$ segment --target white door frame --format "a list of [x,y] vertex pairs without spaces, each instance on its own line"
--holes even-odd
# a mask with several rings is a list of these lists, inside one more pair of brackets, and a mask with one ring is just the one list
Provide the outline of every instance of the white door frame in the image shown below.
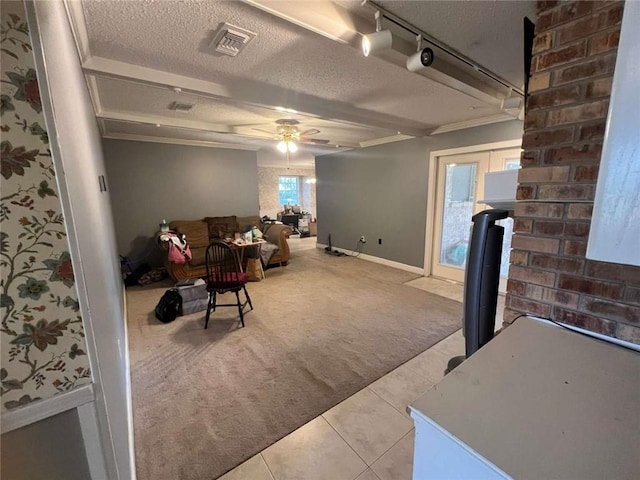
[[479,200],[484,191],[484,172],[489,171],[491,156],[491,152],[487,150],[465,154],[443,155],[437,158],[438,168],[437,172],[436,201],[433,209],[435,213],[434,230],[432,236],[433,249],[432,254],[431,275],[460,283],[464,283],[465,266],[456,266],[440,262],[442,245],[442,234],[444,230],[444,213],[445,203],[444,199],[440,194],[444,195],[446,184],[446,166],[452,162],[456,165],[473,165],[477,168],[473,180],[473,201],[471,205],[471,217],[483,209],[484,204],[480,204]]
[[436,206],[437,172],[438,158],[442,156],[485,151],[489,151],[521,147],[522,138],[511,140],[440,150],[430,152],[428,176],[427,207],[425,238],[424,263],[424,276],[432,276],[432,254],[434,242],[435,212]]
[[[87,352],[92,374],[92,390],[95,401],[87,406],[76,405],[91,474],[94,480],[136,480],[128,342],[126,324],[126,304],[115,248],[115,239],[108,200],[103,200],[101,205],[108,205],[108,218],[97,219],[105,225],[100,235],[92,233],[93,223],[85,220],[97,210],[80,204],[88,197],[87,205],[95,207],[98,194],[97,182],[88,186],[69,180],[103,172],[102,158],[91,158],[85,163],[78,160],[91,146],[92,140],[99,141],[95,118],[74,45],[65,2],[42,2],[26,0],[25,8],[30,30],[46,126],[49,134],[52,159],[57,173],[56,177],[75,275],[76,285],[86,339]],[[70,121],[71,116],[75,121],[73,127],[84,135],[73,136]],[[102,253],[101,260],[97,262],[91,259],[96,250]],[[90,289],[88,285],[103,283],[104,288]]]

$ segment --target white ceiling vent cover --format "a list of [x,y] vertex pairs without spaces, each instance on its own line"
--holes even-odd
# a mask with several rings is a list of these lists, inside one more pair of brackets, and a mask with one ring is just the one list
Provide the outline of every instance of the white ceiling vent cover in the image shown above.
[[219,31],[212,41],[211,46],[217,52],[231,56],[237,56],[240,51],[256,36],[256,33],[247,30],[227,23],[224,23]]

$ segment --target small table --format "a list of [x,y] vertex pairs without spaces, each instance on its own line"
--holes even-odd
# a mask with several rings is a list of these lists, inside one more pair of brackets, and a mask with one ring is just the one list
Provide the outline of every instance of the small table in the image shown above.
[[259,239],[251,242],[245,242],[241,240],[234,240],[228,243],[231,247],[239,250],[240,269],[244,272],[242,267],[243,263],[244,252],[247,248],[251,247],[255,247],[257,251],[257,257],[259,261],[261,277],[263,280],[266,276],[262,265],[261,256],[260,258],[261,248],[262,244],[267,242],[264,240]]

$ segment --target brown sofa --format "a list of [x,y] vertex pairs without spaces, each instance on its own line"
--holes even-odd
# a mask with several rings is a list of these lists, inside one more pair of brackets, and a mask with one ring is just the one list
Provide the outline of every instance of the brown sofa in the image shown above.
[[[165,256],[165,265],[171,277],[176,281],[191,278],[206,276],[206,267],[205,262],[206,248],[210,244],[208,224],[205,219],[188,221],[184,220],[177,220],[169,223],[170,229],[186,236],[186,240],[190,248],[192,255],[191,261],[184,264],[177,264],[170,262]],[[266,241],[275,245],[279,248],[270,259],[268,265],[286,265],[289,259],[290,252],[287,240],[292,231],[288,225],[276,224],[263,224],[258,216],[251,216],[247,217],[236,217],[237,223],[236,231],[242,232],[249,226],[256,226],[262,231]]]

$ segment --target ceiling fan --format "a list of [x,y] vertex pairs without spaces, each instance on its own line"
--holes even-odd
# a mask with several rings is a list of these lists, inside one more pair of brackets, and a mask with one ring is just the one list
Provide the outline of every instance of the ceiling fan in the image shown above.
[[[280,119],[276,121],[277,127],[274,139],[279,141],[277,148],[283,153],[295,153],[298,148],[297,143],[320,144],[322,145],[330,143],[330,140],[314,138],[310,136],[320,133],[320,130],[313,128],[302,131],[299,130],[298,126],[300,122],[294,119]],[[272,134],[272,132],[260,129],[254,128],[254,130]]]

